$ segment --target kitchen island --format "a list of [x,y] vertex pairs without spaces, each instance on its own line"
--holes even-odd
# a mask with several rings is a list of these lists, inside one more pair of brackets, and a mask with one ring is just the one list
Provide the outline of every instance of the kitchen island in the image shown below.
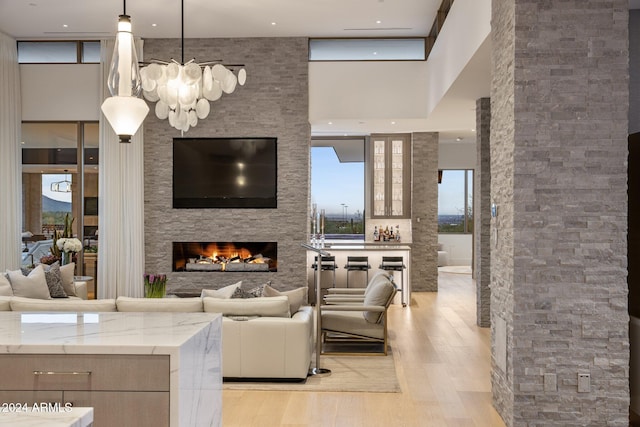
[[31,405],[44,402],[63,407],[93,407],[95,426],[135,425],[140,426],[221,426],[222,407],[221,336],[221,315],[212,313],[48,313],[2,312],[0,318],[0,402]]

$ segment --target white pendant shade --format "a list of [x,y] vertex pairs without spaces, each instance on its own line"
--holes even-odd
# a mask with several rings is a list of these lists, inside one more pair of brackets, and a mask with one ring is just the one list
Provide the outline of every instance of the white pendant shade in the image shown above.
[[150,93],[153,98],[157,84],[156,80],[148,78],[149,71],[140,72],[131,27],[130,17],[124,14],[119,16],[118,29],[115,45],[107,81],[107,86],[112,96],[104,101],[101,108],[107,120],[115,132],[120,138],[120,142],[130,142],[130,138],[135,134],[149,111],[147,104],[141,99],[137,97],[142,89]]
[[113,96],[105,100],[101,108],[106,118],[115,132],[120,138],[121,142],[129,142],[131,136],[134,135],[144,120],[149,110],[148,106],[142,99],[130,96]]

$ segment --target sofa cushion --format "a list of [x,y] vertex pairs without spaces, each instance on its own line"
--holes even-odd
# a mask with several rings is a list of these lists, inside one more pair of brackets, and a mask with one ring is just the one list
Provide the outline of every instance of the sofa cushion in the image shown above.
[[[11,309],[10,302],[12,297],[6,296],[0,296],[0,311],[11,311]],[[1,274],[0,274],[1,277],[3,275]]]
[[224,315],[235,316],[249,316],[272,317],[290,317],[289,306],[289,300],[285,295],[274,297],[259,297],[248,299],[224,299],[208,297],[203,299],[205,312],[220,313]]
[[75,263],[71,262],[71,263],[61,266],[60,268],[62,283],[65,293],[69,296],[77,296],[76,294],[74,282],[75,267]]
[[120,312],[203,312],[203,303],[202,298],[198,297],[186,298],[142,298],[122,297],[116,299],[117,310]]
[[0,273],[0,296],[13,296],[13,293],[11,285],[7,277],[4,273]]
[[296,289],[285,291],[280,291],[271,287],[268,284],[264,286],[262,294],[263,297],[272,297],[284,295],[288,297],[290,306],[290,311],[291,315],[297,312],[301,306],[308,304],[308,287],[301,287]]
[[[383,280],[378,280],[371,284],[370,288],[364,298],[363,305],[368,306],[382,306],[386,307],[391,303],[391,299],[395,296],[396,291],[395,287],[391,281],[387,279]],[[366,311],[362,313],[367,322],[374,323],[378,323],[382,318],[383,312]]]
[[54,264],[45,267],[45,277],[46,281],[49,291],[50,296],[53,298],[69,298],[65,291],[62,282],[60,266],[58,262],[55,262]]
[[31,271],[28,276],[25,276],[21,270],[8,271],[9,278],[14,296],[46,300],[51,298],[46,281],[44,269],[42,265],[39,265]]
[[73,312],[117,312],[115,299],[85,300],[73,298],[61,300],[61,299],[50,301],[17,297],[12,297],[10,303],[12,311],[54,311],[58,312],[62,311]]
[[212,289],[203,289],[201,295],[202,298],[206,297],[223,298],[231,298],[235,290],[241,286],[242,280],[238,282],[224,287],[216,290]]

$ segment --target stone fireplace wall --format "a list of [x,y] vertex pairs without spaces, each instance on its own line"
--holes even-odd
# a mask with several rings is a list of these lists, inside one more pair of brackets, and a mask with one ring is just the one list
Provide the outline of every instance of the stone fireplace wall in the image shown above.
[[[248,76],[246,85],[212,103],[210,116],[185,133],[185,137],[278,137],[278,209],[172,209],[172,142],[174,137],[180,137],[180,132],[170,127],[167,120],[158,120],[152,112],[156,104],[150,104],[151,112],[144,123],[145,187],[145,271],[168,274],[168,291],[221,287],[242,280],[244,288],[270,281],[279,289],[292,289],[306,284],[306,253],[299,245],[306,240],[306,216],[308,200],[310,127],[308,117],[308,40],[304,38],[245,38],[241,39],[185,39],[185,60],[195,57],[198,62],[220,59],[229,64],[245,64]],[[212,275],[205,272],[172,272],[172,245],[173,241],[276,241],[278,249],[278,272],[259,274]],[[180,39],[147,39],[144,48],[144,58],[171,59],[181,57]]]

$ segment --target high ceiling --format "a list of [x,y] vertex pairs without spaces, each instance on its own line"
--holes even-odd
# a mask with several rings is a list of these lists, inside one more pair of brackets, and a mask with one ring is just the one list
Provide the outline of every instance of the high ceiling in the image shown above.
[[[185,37],[286,37],[291,36],[334,37],[426,36],[442,0],[188,0],[184,0]],[[118,15],[123,12],[123,0],[0,0],[0,30],[16,38],[24,39],[63,38],[100,38],[114,35]],[[180,24],[181,2],[177,0],[129,0],[126,4],[126,12],[131,16],[135,35],[145,38],[171,38],[180,37]]]
[[[427,36],[441,0],[184,0],[185,37],[282,37],[295,36],[318,37],[374,37]],[[98,39],[114,35],[118,15],[123,12],[123,0],[0,0],[0,31],[19,39]],[[441,140],[455,141],[460,136],[465,143],[476,140],[468,125],[475,122],[475,99],[489,94],[490,74],[490,45],[487,45],[466,68],[429,118],[428,130],[448,130],[441,134]],[[126,11],[132,18],[134,33],[142,38],[180,38],[180,24],[181,2],[177,0],[129,0],[126,4]],[[361,121],[353,119],[351,123],[342,123],[341,130],[351,129],[355,133],[366,133]],[[315,134],[328,134],[318,122],[311,126]],[[630,8],[640,8],[640,0],[630,0]],[[439,129],[430,127],[434,121],[443,126]],[[379,125],[368,121],[366,125],[376,126],[376,131],[380,131]]]

